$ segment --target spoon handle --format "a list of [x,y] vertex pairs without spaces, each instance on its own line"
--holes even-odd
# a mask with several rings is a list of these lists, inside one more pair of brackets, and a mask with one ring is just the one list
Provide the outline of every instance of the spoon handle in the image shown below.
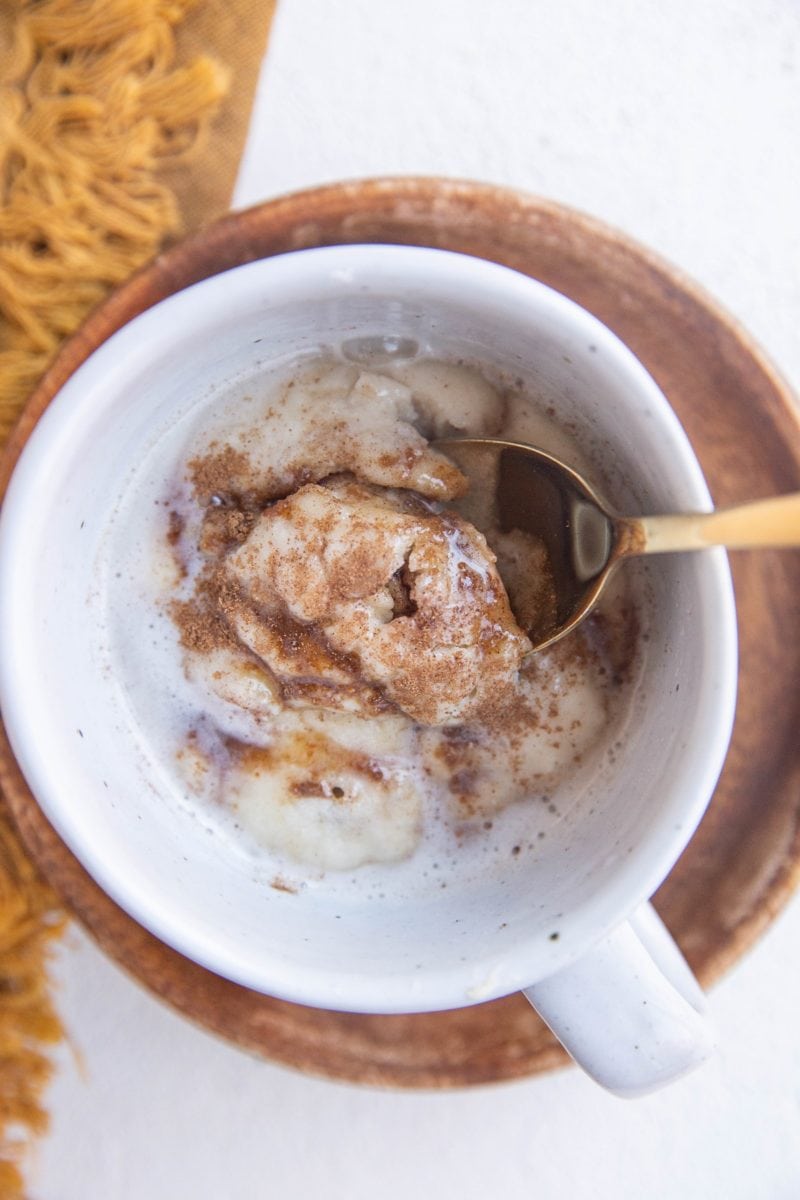
[[630,553],[657,553],[698,549],[719,545],[732,549],[742,549],[762,547],[800,547],[800,492],[721,509],[708,514],[683,514],[640,518],[633,524]]

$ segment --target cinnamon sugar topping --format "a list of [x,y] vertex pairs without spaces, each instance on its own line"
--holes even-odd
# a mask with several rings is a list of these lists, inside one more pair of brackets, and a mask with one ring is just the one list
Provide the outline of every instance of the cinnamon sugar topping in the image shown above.
[[631,647],[627,625],[620,636],[599,616],[578,635],[527,661],[530,644],[522,630],[555,605],[545,548],[525,533],[489,531],[490,539],[445,504],[463,494],[467,480],[419,431],[500,432],[506,404],[479,376],[440,363],[402,371],[403,381],[338,364],[316,363],[301,370],[265,409],[198,449],[188,460],[189,500],[171,509],[166,541],[190,563],[189,577],[167,606],[180,640],[186,674],[207,707],[204,739],[191,749],[206,762],[226,801],[261,841],[295,859],[337,869],[408,856],[420,839],[423,794],[438,796],[457,829],[492,829],[492,816],[516,801],[551,790],[557,777],[576,769],[609,721],[609,690],[625,669],[615,645]]

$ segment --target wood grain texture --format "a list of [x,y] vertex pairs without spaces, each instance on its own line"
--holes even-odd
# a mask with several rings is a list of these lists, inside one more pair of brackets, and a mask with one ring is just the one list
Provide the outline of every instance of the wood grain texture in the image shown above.
[[[275,200],[245,212],[234,213],[169,250],[108,299],[67,343],[32,398],[0,464],[2,489],[34,424],[57,390],[95,348],[137,313],[193,282],[248,261],[298,248],[346,242],[382,242],[441,247],[496,260],[542,280],[573,298],[618,333],[650,370],[674,406],[694,445],[717,504],[800,489],[800,425],[788,389],[742,330],[698,288],[640,246],[592,219],[542,200],[489,186],[430,179],[389,179],[335,185]],[[567,1057],[521,996],[448,1013],[384,1017],[329,1013],[273,1000],[221,979],[178,955],[138,926],[98,888],[52,830],[32,798],[4,740],[0,746],[0,782],[22,836],[37,863],[103,949],[147,987],[199,1024],[246,1049],[305,1071],[374,1085],[422,1088],[465,1086],[528,1075],[562,1065]],[[741,640],[738,712],[730,754],[708,813],[688,848],[656,896],[656,904],[704,985],[709,986],[748,948],[783,904],[800,878],[800,644],[797,640],[800,555],[792,552],[740,553],[733,560]]]

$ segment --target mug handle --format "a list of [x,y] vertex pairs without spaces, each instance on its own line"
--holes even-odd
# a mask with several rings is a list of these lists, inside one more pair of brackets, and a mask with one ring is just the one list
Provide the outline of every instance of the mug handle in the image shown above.
[[620,1097],[632,1098],[651,1092],[702,1064],[716,1048],[716,1039],[708,1017],[705,996],[669,932],[650,904],[645,902],[634,914],[574,963],[523,991],[527,998],[572,1057],[597,1083]]

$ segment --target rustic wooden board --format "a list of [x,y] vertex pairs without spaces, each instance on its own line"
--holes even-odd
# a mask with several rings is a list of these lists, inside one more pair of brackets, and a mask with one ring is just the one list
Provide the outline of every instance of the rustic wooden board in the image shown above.
[[[582,304],[618,333],[644,362],[668,396],[692,439],[717,504],[800,489],[800,424],[788,389],[742,330],[693,284],[641,247],[590,218],[534,197],[481,185],[431,179],[390,179],[336,185],[285,197],[223,219],[166,252],[108,299],[67,344],[30,401],[0,466],[1,489],[34,424],[57,390],[93,350],[133,316],[186,285],[245,262],[298,248],[346,242],[390,242],[442,247],[495,260],[543,280]],[[308,1072],[370,1084],[415,1088],[465,1086],[533,1074],[562,1065],[567,1057],[521,996],[448,1013],[382,1017],[324,1012],[271,999],[223,980],[177,954],[142,929],[99,889],[55,834],[32,798],[4,740],[0,748],[0,778],[6,799],[33,858],[102,948],[146,986],[196,1022],[250,1051]],[[800,876],[800,623],[800,553],[736,554],[733,563],[741,637],[741,669],[737,720],[730,754],[710,808],[695,837],[656,897],[656,904],[704,985],[710,985],[750,946],[791,893]]]

